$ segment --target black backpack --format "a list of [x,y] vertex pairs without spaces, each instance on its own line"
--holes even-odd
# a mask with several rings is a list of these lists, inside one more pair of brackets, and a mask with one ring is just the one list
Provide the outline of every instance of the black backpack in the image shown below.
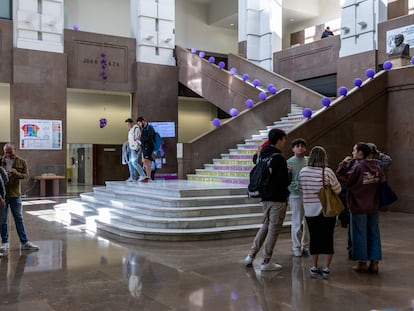
[[270,164],[274,156],[279,153],[275,153],[270,156],[264,158],[260,157],[258,158],[256,164],[250,172],[250,181],[248,187],[248,197],[253,198],[261,198],[264,193],[266,193],[269,186],[271,174],[272,174],[272,170]]

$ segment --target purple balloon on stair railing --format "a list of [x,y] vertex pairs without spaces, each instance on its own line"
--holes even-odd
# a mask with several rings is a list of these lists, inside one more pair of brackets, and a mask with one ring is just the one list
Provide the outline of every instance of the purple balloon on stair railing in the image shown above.
[[254,103],[252,99],[247,99],[245,102],[246,107],[251,108],[253,107]]
[[325,107],[329,107],[331,102],[330,98],[326,97],[323,97],[321,101],[322,105]]
[[253,85],[256,87],[260,85],[260,81],[258,79],[254,79],[253,81]]
[[357,78],[355,79],[354,80],[354,86],[358,87],[362,87],[361,86],[363,82],[362,79],[358,78]]
[[212,121],[212,124],[217,127],[219,127],[221,124],[220,119],[216,118],[215,117]]
[[234,117],[238,115],[238,110],[235,108],[231,108],[230,110],[230,114],[233,118]]
[[199,51],[199,56],[200,58],[204,58],[205,56],[205,52],[201,51],[200,53]]
[[391,61],[386,61],[385,63],[384,61],[383,68],[385,70],[389,70],[391,69],[393,65]]
[[275,87],[271,87],[270,90],[269,90],[272,95],[273,95],[277,93],[277,89]]
[[237,69],[234,67],[233,66],[230,70],[230,73],[233,75],[237,74]]
[[266,100],[267,96],[265,92],[260,92],[258,96],[259,96],[259,99],[263,101]]
[[302,113],[302,115],[306,118],[310,119],[312,115],[312,110],[309,108],[305,108]]
[[272,87],[273,89],[274,87],[275,86],[271,83],[267,85],[267,90],[270,91]]
[[246,73],[242,75],[242,80],[245,81],[249,79],[249,75]]
[[191,48],[191,52],[192,54],[196,54],[197,50],[196,48]]
[[209,59],[209,63],[215,63],[215,59],[214,56],[210,56]]
[[373,78],[375,75],[375,71],[372,69],[367,69],[365,73],[366,75],[366,77],[371,78]]
[[225,66],[225,62],[223,61],[221,61],[218,63],[218,67],[221,69],[223,69]]
[[344,96],[346,96],[348,91],[346,87],[343,86],[339,88],[338,91],[339,95]]

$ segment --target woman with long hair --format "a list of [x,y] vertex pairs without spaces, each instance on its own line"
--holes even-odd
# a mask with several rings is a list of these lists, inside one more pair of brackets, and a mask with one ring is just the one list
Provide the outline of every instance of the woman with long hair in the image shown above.
[[[325,149],[320,146],[316,146],[311,149],[308,161],[308,165],[301,170],[299,176],[299,188],[302,192],[303,196],[303,202],[306,220],[308,225],[310,237],[310,252],[312,259],[312,265],[310,272],[311,277],[315,277],[320,273],[325,280],[329,278],[330,266],[334,252],[334,230],[336,221],[336,217],[324,217],[322,211],[322,206],[318,196],[319,191],[324,185],[330,185],[333,191],[338,195],[341,191],[341,187],[334,173],[327,165],[327,155]],[[324,254],[324,263],[322,268],[318,268],[318,260],[320,254]]]

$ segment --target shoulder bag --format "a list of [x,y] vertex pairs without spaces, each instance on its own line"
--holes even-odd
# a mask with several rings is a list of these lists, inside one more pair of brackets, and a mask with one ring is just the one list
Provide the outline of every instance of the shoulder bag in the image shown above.
[[330,185],[325,185],[325,176],[324,171],[325,171],[324,167],[322,171],[322,175],[323,187],[318,191],[318,196],[322,205],[322,210],[324,218],[325,217],[335,217],[339,215],[342,211],[344,208],[343,204],[339,197],[332,189]]

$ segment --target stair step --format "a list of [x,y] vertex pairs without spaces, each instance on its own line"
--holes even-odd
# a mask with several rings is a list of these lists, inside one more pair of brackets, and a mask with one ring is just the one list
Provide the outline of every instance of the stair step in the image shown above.
[[189,174],[188,176],[187,174],[187,179],[193,181],[214,182],[229,184],[235,184],[246,185],[247,188],[247,186],[249,182],[249,178],[243,177],[238,177],[218,176],[199,175],[197,174]]

